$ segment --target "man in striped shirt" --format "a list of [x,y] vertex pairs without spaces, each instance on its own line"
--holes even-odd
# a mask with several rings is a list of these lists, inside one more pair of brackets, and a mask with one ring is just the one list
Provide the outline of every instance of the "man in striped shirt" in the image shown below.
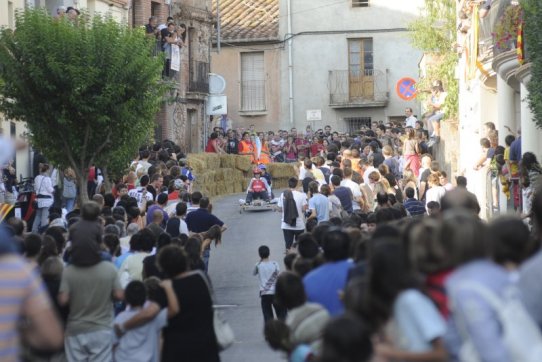
[[424,203],[414,198],[415,192],[413,188],[409,187],[405,190],[406,199],[407,198],[404,202],[404,206],[405,208],[412,217],[420,216],[424,215],[426,210],[425,207]]
[[[25,334],[25,338],[31,346],[41,349],[56,349],[61,347],[63,343],[63,334],[61,324],[57,318],[45,288],[40,278],[28,263],[14,253],[10,246],[13,242],[4,229],[0,231],[0,361],[6,362],[19,361],[19,349],[20,331]],[[21,321],[25,322],[21,329]]]

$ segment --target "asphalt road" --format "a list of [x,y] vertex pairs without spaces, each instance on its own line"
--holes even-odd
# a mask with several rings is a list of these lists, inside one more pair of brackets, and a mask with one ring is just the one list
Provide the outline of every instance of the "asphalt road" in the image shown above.
[[283,354],[271,350],[265,341],[263,335],[263,318],[260,305],[258,280],[252,273],[254,265],[258,262],[258,247],[264,244],[270,247],[271,253],[271,259],[278,261],[283,271],[284,243],[280,226],[280,213],[271,211],[239,213],[239,199],[245,197],[242,193],[213,200],[213,213],[223,221],[228,226],[228,230],[224,233],[222,243],[218,248],[212,247],[209,265],[209,271],[216,294],[216,304],[222,305],[221,309],[225,318],[230,324],[235,333],[236,339],[235,344],[221,354],[221,361],[226,362],[272,362],[285,360]]

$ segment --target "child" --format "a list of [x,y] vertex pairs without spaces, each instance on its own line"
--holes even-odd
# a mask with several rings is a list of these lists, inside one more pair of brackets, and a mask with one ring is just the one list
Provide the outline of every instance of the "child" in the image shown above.
[[274,303],[275,287],[280,270],[277,261],[269,261],[270,252],[269,248],[264,245],[259,247],[258,252],[261,260],[255,266],[253,274],[258,276],[260,281],[260,294],[262,311],[264,318],[264,322],[273,319],[273,308],[278,319],[283,320],[286,318],[286,309],[278,304]]
[[[152,321],[137,328],[128,331],[121,339],[116,341],[114,351],[114,361],[159,361],[159,340],[160,330],[167,325],[167,319],[172,317],[179,312],[178,302],[171,285],[171,280],[166,280],[160,284],[164,290],[168,301],[168,308],[161,311]],[[126,310],[120,313],[115,319],[115,324],[121,324],[130,319],[140,311],[145,303],[147,298],[147,294],[144,283],[140,281],[132,281],[127,286],[125,290],[125,300],[128,306]]]

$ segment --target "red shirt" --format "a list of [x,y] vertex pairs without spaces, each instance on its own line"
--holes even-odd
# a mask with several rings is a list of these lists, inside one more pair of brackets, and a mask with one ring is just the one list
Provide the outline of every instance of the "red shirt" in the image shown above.
[[318,156],[320,153],[324,148],[323,144],[319,143],[314,143],[316,144],[312,144],[310,148],[311,152],[311,157]]
[[298,156],[303,156],[307,157],[308,156],[309,148],[309,142],[303,138],[296,138],[294,142],[298,151]]
[[251,187],[254,192],[261,192],[266,190],[266,188],[264,182],[260,179],[255,179],[252,183]]

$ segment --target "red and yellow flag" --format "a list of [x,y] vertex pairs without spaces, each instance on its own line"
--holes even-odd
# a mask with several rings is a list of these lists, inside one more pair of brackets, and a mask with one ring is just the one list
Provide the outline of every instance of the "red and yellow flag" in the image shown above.
[[517,57],[520,64],[523,65],[525,61],[524,45],[523,36],[523,22],[521,22],[518,27],[517,34]]
[[0,222],[4,220],[9,213],[14,207],[12,204],[0,203]]

